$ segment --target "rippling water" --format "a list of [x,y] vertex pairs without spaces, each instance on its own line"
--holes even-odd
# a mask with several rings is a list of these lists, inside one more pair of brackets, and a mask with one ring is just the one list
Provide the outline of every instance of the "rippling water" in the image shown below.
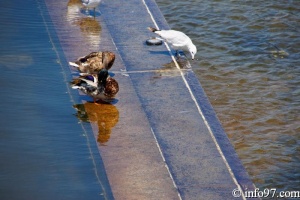
[[260,188],[276,188],[280,190],[300,190],[300,52],[300,1],[250,1],[190,0],[185,1],[173,0],[156,0],[167,21],[172,29],[183,31],[192,38],[198,49],[197,60],[192,62],[193,67],[233,145],[256,186]]
[[[67,82],[71,78],[68,73],[68,80],[64,68],[67,64],[43,0],[12,0],[0,2],[1,15],[0,20],[0,67],[1,71],[0,78],[0,86],[1,90],[0,99],[1,114],[0,127],[0,199],[45,199],[113,199],[98,150],[94,140],[94,135],[89,134],[91,127],[82,123],[74,116],[76,112],[72,107],[75,102],[71,96]],[[110,135],[101,137],[101,142]],[[109,129],[104,130],[109,133]]]

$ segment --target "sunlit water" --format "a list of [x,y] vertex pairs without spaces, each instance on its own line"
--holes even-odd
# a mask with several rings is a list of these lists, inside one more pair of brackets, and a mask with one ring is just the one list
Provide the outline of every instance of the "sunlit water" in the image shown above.
[[113,199],[94,137],[91,132],[89,123],[80,123],[76,115],[76,111],[73,107],[74,103],[68,83],[71,77],[64,68],[67,64],[54,28],[43,0],[12,0],[8,1],[1,1],[0,6],[1,13],[0,22],[0,67],[1,71],[0,78],[1,95],[0,146],[0,199]]
[[159,6],[171,28],[182,31],[191,37],[198,49],[197,60],[192,62],[193,67],[231,141],[244,165],[255,184],[259,189],[270,188],[275,188],[279,190],[300,190],[300,57],[300,1],[250,1],[190,0],[186,1],[172,0],[156,0]]

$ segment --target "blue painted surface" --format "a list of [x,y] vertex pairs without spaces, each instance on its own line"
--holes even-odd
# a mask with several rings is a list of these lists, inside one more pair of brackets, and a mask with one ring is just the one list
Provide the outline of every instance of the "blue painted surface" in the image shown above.
[[[1,18],[1,33],[0,42],[1,94],[0,151],[1,164],[0,169],[0,199],[109,199],[113,198],[98,150],[93,135],[86,133],[91,132],[90,126],[83,129],[74,115],[75,111],[72,107],[72,99],[68,92],[68,85],[65,81],[70,78],[70,74],[65,74],[63,67],[66,66],[66,60],[62,52],[60,44],[43,2],[34,0],[24,1],[13,0],[0,2]],[[47,20],[45,25],[43,17]]]

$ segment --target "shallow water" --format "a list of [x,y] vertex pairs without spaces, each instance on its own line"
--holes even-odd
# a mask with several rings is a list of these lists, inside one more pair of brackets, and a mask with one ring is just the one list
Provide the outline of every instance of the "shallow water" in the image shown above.
[[81,123],[75,115],[76,111],[73,107],[74,101],[67,82],[71,77],[65,73],[64,66],[68,66],[63,54],[43,0],[31,0],[25,1],[14,0],[10,1],[1,1],[0,6],[1,13],[0,22],[0,56],[1,108],[0,157],[1,161],[0,170],[0,199],[112,199],[112,197],[100,155],[93,135],[89,124]]
[[300,1],[222,1],[218,0],[210,1],[190,0],[186,1],[172,0],[156,0],[158,5],[172,29],[183,31],[191,37],[198,49],[196,60],[192,61],[192,65],[214,108],[224,128],[249,174],[257,187],[261,189],[268,188],[274,188],[278,190],[300,190],[300,58],[299,48],[300,44]]

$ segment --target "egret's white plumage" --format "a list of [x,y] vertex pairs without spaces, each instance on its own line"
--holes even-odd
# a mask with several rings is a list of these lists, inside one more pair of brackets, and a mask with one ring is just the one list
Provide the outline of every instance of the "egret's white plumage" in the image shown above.
[[197,53],[197,49],[195,45],[194,45],[192,41],[187,35],[182,32],[174,30],[159,30],[155,28],[148,27],[149,30],[157,34],[162,38],[168,43],[176,50],[180,50],[187,51],[191,54],[192,59],[194,59],[195,54]]
[[82,4],[86,7],[89,8],[95,8],[100,4],[101,0],[82,0]]
[[99,5],[101,1],[102,0],[82,0],[82,4],[89,9],[93,9],[94,11],[94,18],[95,16],[95,10],[98,5],[99,7]]

